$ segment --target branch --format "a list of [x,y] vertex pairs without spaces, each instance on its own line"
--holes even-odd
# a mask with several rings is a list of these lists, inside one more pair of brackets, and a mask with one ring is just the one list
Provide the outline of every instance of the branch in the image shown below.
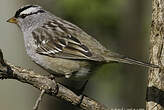
[[163,46],[164,40],[164,4],[164,0],[152,0],[152,19],[151,30],[150,41],[151,45],[150,52],[150,59],[152,63],[160,66],[160,68],[149,69],[148,76],[148,83],[146,99],[147,99],[146,109],[149,110],[155,109],[162,110],[164,109],[164,50]]
[[[14,79],[19,81],[25,83],[29,84],[38,89],[42,91],[41,94],[36,103],[34,109],[37,109],[37,107],[40,102],[41,98],[43,94],[44,93],[45,93],[52,96],[56,97],[59,99],[63,100],[72,104],[73,105],[77,106],[82,109],[89,110],[107,110],[107,107],[106,107],[98,102],[86,96],[80,95],[81,96],[76,95],[76,94],[59,83],[58,83],[53,79],[47,76],[40,75],[39,73],[36,73],[32,71],[19,67],[9,63],[5,63],[4,59],[3,58],[3,54],[1,50],[0,51],[0,78],[3,79]],[[79,106],[79,103],[81,99],[82,96],[83,98]]]

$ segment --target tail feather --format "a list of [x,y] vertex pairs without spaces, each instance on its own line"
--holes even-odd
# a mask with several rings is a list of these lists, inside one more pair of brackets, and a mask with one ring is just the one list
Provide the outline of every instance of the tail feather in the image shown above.
[[136,60],[132,58],[129,58],[119,54],[115,53],[111,52],[113,53],[109,52],[108,55],[107,60],[105,60],[109,62],[114,61],[124,63],[137,65],[147,67],[155,68],[159,68],[159,66],[157,65],[152,64],[140,61]]

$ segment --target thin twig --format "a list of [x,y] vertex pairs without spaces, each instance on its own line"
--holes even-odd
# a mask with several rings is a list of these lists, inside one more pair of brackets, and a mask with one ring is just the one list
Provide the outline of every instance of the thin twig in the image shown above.
[[33,110],[38,110],[39,105],[42,100],[42,98],[45,92],[45,90],[43,89],[40,94],[37,100],[36,101],[35,106],[34,104]]

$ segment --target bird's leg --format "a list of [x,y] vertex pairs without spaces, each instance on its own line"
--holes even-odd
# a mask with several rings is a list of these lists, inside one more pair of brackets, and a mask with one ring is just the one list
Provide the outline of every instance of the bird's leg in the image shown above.
[[88,80],[86,80],[82,86],[81,88],[76,90],[76,94],[79,96],[80,95],[83,93],[88,82]]
[[[80,96],[80,95],[82,95],[82,93],[83,93],[88,82],[88,80],[86,80],[80,89],[74,88],[74,87],[71,87],[65,84],[62,84],[63,86],[67,87],[69,89],[74,92],[76,95]],[[60,84],[61,84],[61,83]]]
[[88,82],[88,80],[86,80],[80,89],[78,89],[76,94],[79,96],[81,94],[82,95],[78,104],[76,105],[80,106],[80,104],[81,104],[84,97],[84,94],[81,93],[83,93]]
[[[83,93],[88,82],[88,80],[86,80],[83,85],[82,85],[80,89],[77,89],[72,87],[68,87],[68,85],[61,84],[64,86],[73,91],[76,95],[81,96],[81,97],[78,104],[76,105],[80,106],[80,104],[81,104],[84,97]],[[53,80],[54,80],[56,76],[55,76],[51,74],[47,76],[49,77],[49,78]]]
[[73,87],[68,86],[68,85],[63,84],[59,83],[62,85],[74,92],[75,94],[81,97],[79,101],[79,103],[77,103],[77,107],[78,105],[79,107],[82,102],[85,95],[83,93],[88,82],[88,80],[86,80],[80,89],[77,89]]

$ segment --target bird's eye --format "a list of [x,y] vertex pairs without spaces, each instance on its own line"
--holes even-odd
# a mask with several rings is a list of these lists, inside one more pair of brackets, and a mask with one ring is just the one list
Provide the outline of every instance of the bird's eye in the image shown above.
[[24,18],[28,15],[25,14],[20,15],[21,18]]

